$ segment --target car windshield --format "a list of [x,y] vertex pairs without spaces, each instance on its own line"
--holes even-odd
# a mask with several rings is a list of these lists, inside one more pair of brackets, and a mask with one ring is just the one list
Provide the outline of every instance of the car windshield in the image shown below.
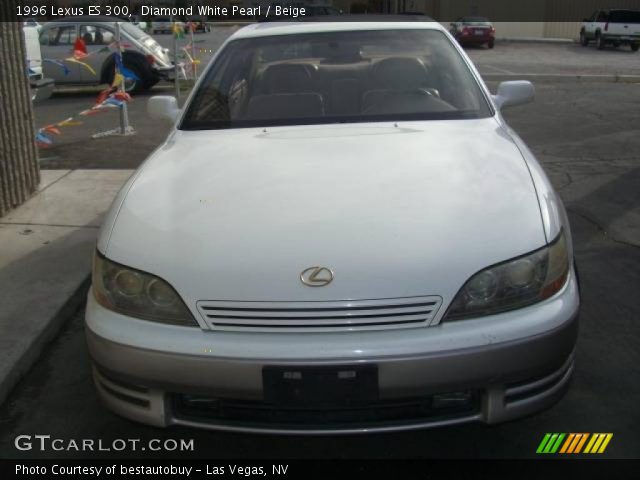
[[483,17],[466,17],[461,20],[462,24],[475,25],[490,25],[490,24],[489,20]]
[[441,31],[423,29],[346,31],[259,37],[233,40],[223,49],[209,69],[189,105],[180,128],[187,130],[235,128],[260,126],[412,120],[484,118],[491,115],[491,110],[484,95],[466,63],[453,45]]
[[640,11],[624,10],[612,10],[610,13],[610,23],[640,23]]

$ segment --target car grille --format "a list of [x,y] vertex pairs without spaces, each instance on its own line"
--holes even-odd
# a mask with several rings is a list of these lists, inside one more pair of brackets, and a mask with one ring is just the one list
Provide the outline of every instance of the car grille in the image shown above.
[[443,424],[477,420],[480,409],[480,391],[474,391],[469,394],[469,400],[463,404],[443,407],[438,407],[431,396],[377,401],[360,405],[326,407],[322,408],[298,407],[285,407],[264,402],[178,394],[170,394],[170,403],[174,417],[179,423],[190,422],[200,426],[208,424],[231,427],[244,428],[299,430],[318,430],[328,432],[332,430],[396,427],[404,425],[438,423]]
[[197,307],[210,328],[217,330],[319,331],[330,330],[385,329],[415,327],[429,325],[441,305],[442,299],[436,296],[327,302],[244,302],[222,301],[199,301]]

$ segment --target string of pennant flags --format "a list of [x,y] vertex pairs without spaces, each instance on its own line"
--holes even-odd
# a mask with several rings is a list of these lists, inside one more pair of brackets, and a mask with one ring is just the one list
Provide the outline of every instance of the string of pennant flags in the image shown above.
[[53,137],[62,134],[61,128],[82,125],[83,123],[79,117],[86,117],[96,115],[107,111],[112,108],[117,108],[122,107],[123,103],[132,101],[131,97],[128,93],[119,91],[116,85],[116,81],[122,82],[124,77],[119,78],[114,79],[114,83],[109,87],[99,94],[95,104],[91,107],[80,112],[59,122],[45,126],[39,129],[36,134],[36,143],[38,147],[45,148],[50,147],[53,143]]
[[[115,69],[114,78],[111,84],[99,94],[93,106],[63,120],[40,128],[36,133],[36,142],[38,147],[45,148],[52,146],[54,142],[54,137],[62,134],[62,129],[68,127],[82,125],[81,117],[93,116],[107,111],[113,108],[120,108],[125,103],[132,101],[132,97],[128,93],[120,91],[120,87],[126,79],[140,81],[139,77],[123,64],[122,52],[124,48],[130,48],[131,44],[116,41],[90,53],[75,47],[71,57],[61,60],[43,58],[41,62],[54,64],[63,70],[64,76],[71,73],[65,62],[79,65],[97,77],[97,72],[86,60],[94,55],[114,51]],[[195,78],[197,67],[202,62],[197,58],[196,51],[203,53],[206,49],[199,49],[194,45],[205,41],[192,39],[186,46],[182,48],[175,61],[184,79]],[[184,29],[179,23],[174,23],[173,32],[176,39],[185,39]]]
[[[197,68],[201,61],[197,59],[195,43],[201,43],[205,40],[194,40],[192,34],[191,40],[186,46],[181,48],[178,57],[175,61],[177,64],[184,79],[188,80],[190,76],[195,79]],[[175,21],[172,27],[172,31],[176,40],[185,39],[185,27],[181,24]],[[192,33],[195,28],[195,25],[188,23],[186,26],[188,31]],[[188,60],[178,63],[178,59]],[[201,54],[203,49],[202,48],[200,52]],[[189,74],[186,73],[188,69]]]
[[[95,75],[95,70],[89,65],[82,61],[93,54],[100,52],[110,51],[113,45],[117,49],[114,55],[114,78],[111,84],[99,94],[93,106],[61,121],[41,127],[36,133],[36,143],[38,147],[45,148],[50,147],[53,143],[54,136],[58,136],[62,134],[61,128],[79,125],[83,124],[79,117],[85,117],[103,113],[112,108],[120,108],[125,103],[132,101],[131,95],[118,89],[127,78],[138,81],[139,77],[132,71],[123,65],[122,52],[123,45],[115,42],[98,51],[88,54],[76,49],[73,56],[64,61],[78,63],[84,66]],[[65,74],[69,73],[65,64],[54,60],[44,59],[66,69]]]
[[[74,49],[72,56],[61,61],[52,59],[42,59],[42,62],[54,64],[63,69],[64,75],[68,75],[70,72],[67,66],[64,62],[66,62],[78,64],[90,72],[95,76],[97,76],[97,72],[85,61],[91,56],[102,53],[106,53],[118,49],[117,42],[115,41],[110,44],[105,46],[101,49],[90,52],[86,52],[79,49]],[[131,44],[121,43],[119,51],[122,52],[122,48],[130,48]]]
[[[120,48],[118,49],[117,40],[100,49],[90,52],[86,52],[79,49],[74,49],[72,56],[66,58],[62,61],[51,59],[42,59],[42,63],[50,63],[56,65],[62,69],[65,76],[70,74],[70,70],[64,62],[73,63],[80,65],[95,76],[97,76],[97,72],[86,60],[90,57],[97,54],[104,53],[117,49],[121,52],[123,48],[131,48],[132,45],[120,42]],[[196,59],[196,49],[200,53],[207,51],[207,49],[197,49],[194,44],[204,42],[204,40],[194,40],[186,46],[182,48],[183,53],[178,57],[189,61],[178,64],[186,79],[185,67],[189,68],[190,72],[195,72],[196,66],[200,64],[200,60]],[[173,27],[174,36],[178,39],[185,39],[184,27],[178,23],[174,23]]]

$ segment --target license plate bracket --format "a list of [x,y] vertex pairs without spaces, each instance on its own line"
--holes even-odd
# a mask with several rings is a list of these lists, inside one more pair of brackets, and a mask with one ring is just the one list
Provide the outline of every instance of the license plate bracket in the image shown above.
[[378,370],[377,365],[306,367],[288,366],[269,366],[263,367],[263,388],[265,401],[287,407],[339,407],[371,403],[378,400]]

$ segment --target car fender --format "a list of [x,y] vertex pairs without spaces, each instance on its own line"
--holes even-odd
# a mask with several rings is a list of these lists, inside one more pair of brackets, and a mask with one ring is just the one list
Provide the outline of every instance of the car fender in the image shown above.
[[520,151],[529,171],[535,188],[541,214],[542,224],[547,242],[551,242],[557,237],[561,230],[564,230],[567,240],[570,258],[573,258],[573,246],[569,221],[567,213],[562,200],[555,190],[544,170],[533,154],[521,138],[512,129],[506,127],[507,131]]

